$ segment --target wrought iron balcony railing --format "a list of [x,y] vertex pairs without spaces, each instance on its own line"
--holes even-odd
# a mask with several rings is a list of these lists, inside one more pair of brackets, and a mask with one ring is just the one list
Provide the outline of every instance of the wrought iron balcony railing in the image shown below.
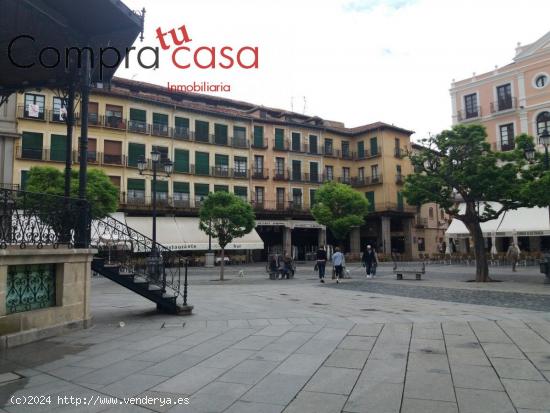
[[508,97],[510,98],[498,99],[497,101],[491,102],[490,106],[491,112],[491,113],[495,113],[507,110],[516,109],[517,107],[517,98],[515,97]]
[[458,110],[457,113],[457,117],[458,121],[463,121],[467,120],[474,119],[481,117],[481,109],[480,105],[475,107],[468,110]]
[[253,178],[251,179],[269,179],[269,170],[267,169],[259,169],[253,168],[251,173],[252,173],[251,177]]

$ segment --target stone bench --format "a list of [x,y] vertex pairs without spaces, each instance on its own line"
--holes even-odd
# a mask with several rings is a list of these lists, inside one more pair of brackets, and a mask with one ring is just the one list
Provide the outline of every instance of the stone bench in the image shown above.
[[396,280],[402,280],[404,275],[409,274],[414,274],[416,280],[421,280],[422,274],[425,274],[425,262],[394,262],[393,272],[396,274]]

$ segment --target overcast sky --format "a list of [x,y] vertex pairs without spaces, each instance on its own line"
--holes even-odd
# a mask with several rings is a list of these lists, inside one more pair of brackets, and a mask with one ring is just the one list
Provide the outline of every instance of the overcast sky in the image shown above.
[[159,45],[154,32],[160,25],[165,31],[185,24],[192,41],[188,46],[193,50],[202,46],[231,47],[259,46],[259,70],[230,69],[226,70],[177,69],[170,63],[170,52],[161,53],[161,64],[158,70],[142,70],[132,61],[130,69],[118,70],[118,76],[164,85],[168,82],[188,84],[194,81],[231,84],[232,93],[219,93],[223,96],[284,109],[295,110],[327,119],[342,121],[349,127],[377,121],[382,121],[417,131],[416,139],[449,127],[451,120],[449,89],[453,77],[457,80],[510,63],[517,43],[529,44],[549,31],[550,0],[313,0],[123,0],[132,9],[147,8],[145,41],[134,46]]

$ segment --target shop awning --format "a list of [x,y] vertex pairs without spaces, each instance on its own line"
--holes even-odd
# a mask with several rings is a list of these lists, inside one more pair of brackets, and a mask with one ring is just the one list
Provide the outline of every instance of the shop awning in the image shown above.
[[[543,236],[550,235],[550,227],[549,208],[520,208],[516,210],[507,211],[497,219],[482,223],[481,228],[485,237],[489,237],[494,236],[498,237],[527,236]],[[457,219],[454,218],[446,232],[446,237],[457,238],[469,237],[470,235],[465,225]],[[498,209],[499,204],[495,203],[491,203],[494,209]],[[464,211],[464,205],[460,205],[460,210]]]
[[[157,220],[157,241],[167,247],[173,250],[195,250],[199,251],[208,249],[208,236],[199,229],[199,219],[191,217],[159,217]],[[264,249],[263,242],[255,230],[241,238],[236,239],[231,243],[226,246],[226,250],[243,250]],[[128,217],[127,215],[126,220],[127,225],[132,228],[148,237],[152,237],[152,217]],[[212,238],[212,250],[220,250],[219,244]]]
[[326,229],[326,227],[320,224],[315,221],[297,220],[256,220],[256,226],[281,226],[291,228],[291,229],[296,228],[323,229]]

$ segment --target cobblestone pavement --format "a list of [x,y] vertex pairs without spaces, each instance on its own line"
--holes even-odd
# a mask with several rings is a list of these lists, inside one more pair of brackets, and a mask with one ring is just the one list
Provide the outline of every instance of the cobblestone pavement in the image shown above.
[[[474,287],[449,274],[462,269],[448,269],[437,277],[435,268],[423,285],[400,285],[382,268],[380,280],[347,280],[339,285],[318,283],[305,266],[295,280],[270,281],[247,266],[247,277],[223,283],[209,281],[215,274],[204,271],[192,278],[190,296],[196,314],[189,317],[168,316],[156,313],[152,304],[103,278],[93,279],[93,310],[95,325],[91,328],[9,350],[0,358],[0,408],[7,412],[50,411],[69,412],[227,412],[231,413],[292,412],[307,413],[474,412],[485,413],[519,412],[550,412],[550,313],[511,308],[409,297],[361,290],[361,284],[383,288],[434,288],[435,284],[447,285],[449,295],[481,289],[485,292],[505,292],[516,289],[545,299],[547,292],[533,271],[532,278],[509,286],[507,282]],[[124,397],[189,397],[189,405],[163,405],[158,398],[155,403],[124,404]],[[53,403],[44,405],[16,405],[13,396],[51,395]],[[57,396],[81,397],[91,406],[60,405]]]

